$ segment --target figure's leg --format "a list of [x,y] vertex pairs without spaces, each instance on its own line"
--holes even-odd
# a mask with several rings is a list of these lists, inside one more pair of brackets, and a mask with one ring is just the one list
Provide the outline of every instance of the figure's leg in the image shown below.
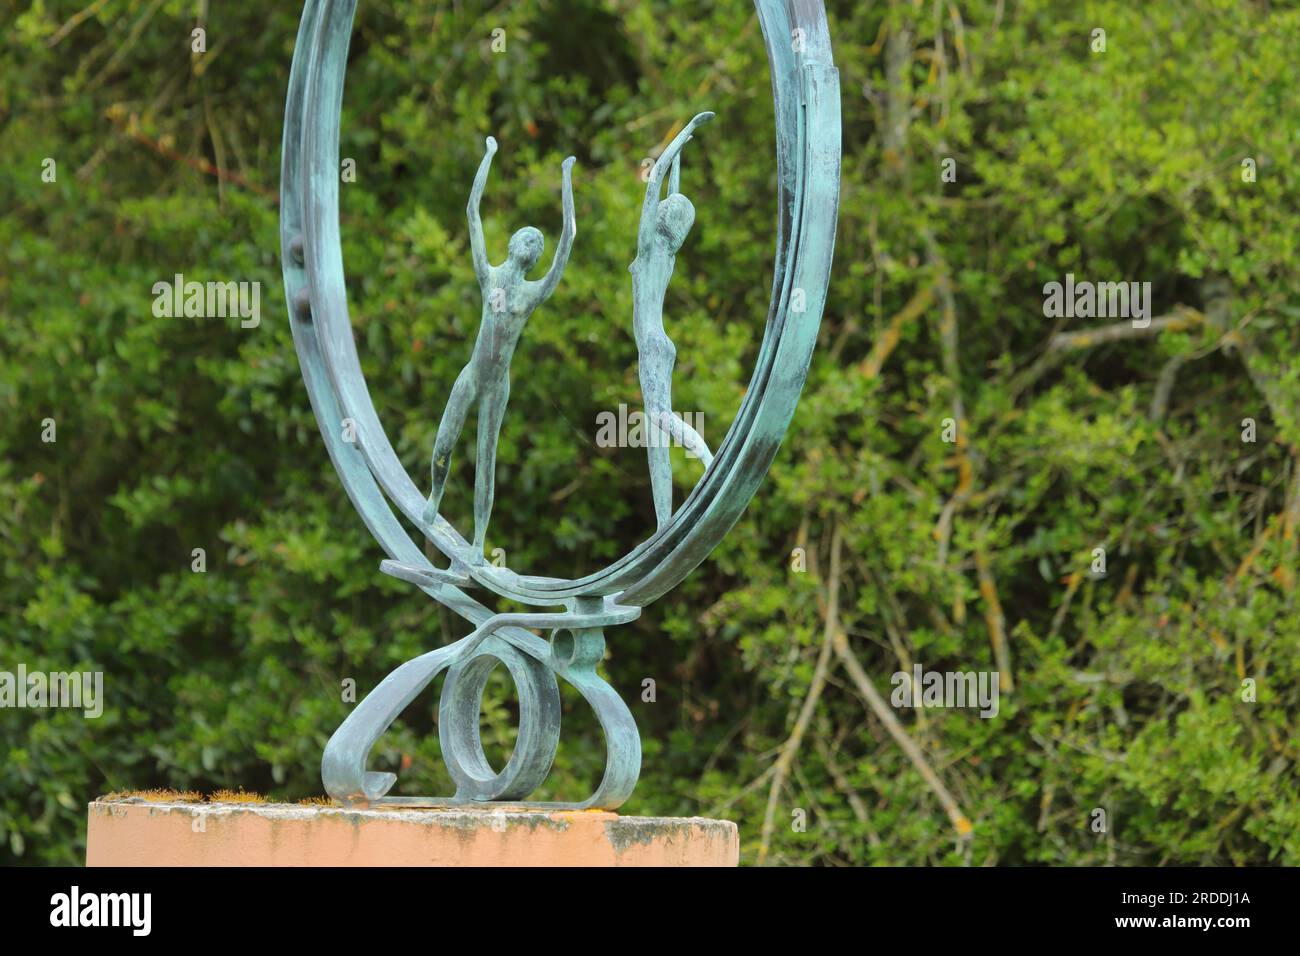
[[452,389],[437,432],[431,463],[432,488],[423,516],[426,525],[432,525],[436,518],[449,472],[451,454],[462,430],[470,407],[477,396],[478,387],[477,376],[472,361],[460,373]]
[[700,460],[706,468],[711,463],[713,456],[702,436],[677,413],[672,413],[665,418],[664,425],[674,441]]
[[663,527],[670,519],[673,511],[670,448],[670,436],[660,429],[660,425],[671,412],[671,386],[673,367],[675,363],[675,349],[667,336],[661,334],[648,341],[639,358],[639,370],[646,416],[645,431],[652,491],[657,527]]
[[480,403],[477,436],[477,460],[475,481],[474,532],[474,554],[477,559],[483,559],[483,551],[494,500],[495,466],[498,439],[508,401],[510,388],[508,369],[503,367],[499,383],[484,388]]

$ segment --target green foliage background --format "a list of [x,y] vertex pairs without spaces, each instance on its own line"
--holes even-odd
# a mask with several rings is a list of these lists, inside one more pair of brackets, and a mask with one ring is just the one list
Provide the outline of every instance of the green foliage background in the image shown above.
[[[725,815],[740,823],[744,862],[851,864],[1300,864],[1300,626],[1295,589],[1300,503],[1300,301],[1297,297],[1300,10],[1280,0],[837,0],[829,4],[844,104],[843,208],[829,306],[804,398],[769,480],[732,535],[686,584],[611,637],[606,673],[634,708],[646,746],[643,779],[623,813]],[[399,663],[466,630],[463,624],[376,570],[381,556],[346,500],[316,434],[283,311],[276,202],[283,99],[299,10],[293,5],[134,0],[5,0],[0,22],[0,670],[103,670],[108,702],[98,721],[67,711],[0,710],[0,862],[75,863],[84,858],[84,802],[109,789],[243,787],[291,800],[319,793],[320,748],[346,712],[339,683],[352,677],[362,694]],[[487,133],[502,143],[483,209],[493,260],[526,222],[558,236],[560,160],[576,152],[579,238],[562,286],[524,333],[502,442],[493,540],[518,571],[593,571],[641,540],[654,525],[643,451],[594,447],[596,414],[639,402],[627,267],[633,253],[642,161],[698,109],[720,114],[687,148],[684,186],[699,210],[665,309],[679,353],[675,404],[701,413],[715,446],[740,401],[758,344],[772,275],[774,162],[768,74],[758,25],[743,0],[582,0],[488,3],[362,2],[347,81],[342,155],[356,159],[357,181],[341,188],[352,315],[371,388],[399,453],[422,483],[442,402],[473,341],[479,309],[462,209]],[[964,709],[892,712],[957,810],[951,814],[873,709],[853,667],[887,700],[891,674],[918,663],[930,670],[1003,670],[1012,681],[993,720]],[[1109,321],[1044,319],[1042,286],[1069,273],[1095,281],[1151,281],[1158,323],[1134,337],[1078,336]],[[153,317],[153,283],[186,279],[261,282],[262,322]],[[400,770],[401,793],[444,790],[431,692],[376,746],[376,766]],[[582,702],[567,698],[565,738],[545,798],[580,798],[596,783],[604,750]],[[513,701],[503,680],[490,693],[484,732],[498,758],[509,750]],[[467,434],[446,500],[454,519],[467,523],[472,484]],[[207,53],[190,54],[194,26],[207,29]],[[677,460],[682,494],[700,466]],[[57,443],[41,442],[43,419],[56,419]],[[488,49],[492,29],[506,30],[506,52]],[[202,547],[208,572],[191,572],[191,549]],[[1091,572],[1096,547],[1107,549],[1106,575]],[[41,182],[44,158],[57,161],[57,182]]]

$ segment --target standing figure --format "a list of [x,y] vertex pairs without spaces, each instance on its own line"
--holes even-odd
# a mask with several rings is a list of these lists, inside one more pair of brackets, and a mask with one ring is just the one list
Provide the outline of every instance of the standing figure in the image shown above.
[[[694,117],[659,157],[649,177],[639,228],[637,255],[629,267],[633,277],[634,331],[638,349],[638,369],[645,410],[650,477],[657,527],[665,525],[673,513],[670,438],[709,465],[713,457],[701,436],[672,410],[671,397],[676,350],[663,325],[663,304],[678,252],[696,219],[693,204],[680,191],[680,153],[696,127],[713,119],[713,112],[703,112]],[[671,165],[668,195],[661,202],[660,195],[664,177]]]
[[426,525],[434,525],[448,475],[451,454],[473,404],[478,403],[477,456],[475,480],[473,545],[477,562],[484,562],[483,551],[494,498],[494,478],[497,443],[509,395],[509,366],[519,338],[532,312],[555,291],[568,261],[576,231],[571,172],[575,159],[571,156],[562,163],[563,228],[552,265],[542,280],[530,281],[525,277],[540,259],[544,248],[543,233],[531,226],[520,229],[510,239],[506,261],[495,267],[488,261],[479,208],[497,143],[493,137],[486,138],[486,152],[474,181],[467,208],[474,265],[483,298],[481,321],[472,356],[456,380],[438,428],[431,462],[432,488],[423,516]]

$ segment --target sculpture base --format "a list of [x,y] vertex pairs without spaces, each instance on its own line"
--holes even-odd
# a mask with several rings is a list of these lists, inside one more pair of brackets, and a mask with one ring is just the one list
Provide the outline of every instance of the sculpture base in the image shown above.
[[739,833],[733,822],[696,818],[624,817],[612,812],[539,810],[522,807],[357,810],[307,804],[147,802],[138,798],[98,800],[88,805],[87,866],[737,866]]

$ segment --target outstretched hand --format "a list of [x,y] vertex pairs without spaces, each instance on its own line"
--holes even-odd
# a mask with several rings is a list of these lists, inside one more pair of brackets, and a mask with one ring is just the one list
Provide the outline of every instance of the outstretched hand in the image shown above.
[[693,137],[693,133],[698,127],[708,123],[717,115],[711,111],[704,111],[692,118],[670,143],[658,159],[652,172],[652,182],[661,182],[665,171],[673,164],[683,148]]
[[692,129],[710,122],[717,114],[712,111],[703,111],[695,116],[688,124],[688,128]]
[[488,177],[493,158],[497,150],[497,140],[489,135],[486,139],[486,149],[485,154],[479,165],[466,207],[470,236],[470,241],[476,275],[481,285],[486,282],[490,271],[490,265],[488,261],[479,208]]
[[706,111],[698,114],[688,123],[684,131],[686,135],[681,144],[682,147],[693,137],[693,133],[695,129],[710,122],[717,115],[711,111]]
[[711,121],[717,115],[711,111],[704,111],[696,115],[682,128],[658,157],[647,180],[646,196],[643,208],[638,244],[643,246],[653,231],[660,192],[664,178],[672,171],[671,185],[675,192],[680,176],[679,160],[682,149],[691,139],[696,128]]
[[540,282],[538,288],[539,302],[544,300],[552,294],[557,286],[569,258],[576,232],[576,217],[574,205],[571,171],[577,159],[571,155],[562,162],[562,191],[563,227],[551,267]]
[[676,144],[679,149],[693,137],[693,133],[698,127],[706,124],[716,117],[716,113],[711,111],[705,111],[698,114],[690,120],[678,137],[681,142]]

